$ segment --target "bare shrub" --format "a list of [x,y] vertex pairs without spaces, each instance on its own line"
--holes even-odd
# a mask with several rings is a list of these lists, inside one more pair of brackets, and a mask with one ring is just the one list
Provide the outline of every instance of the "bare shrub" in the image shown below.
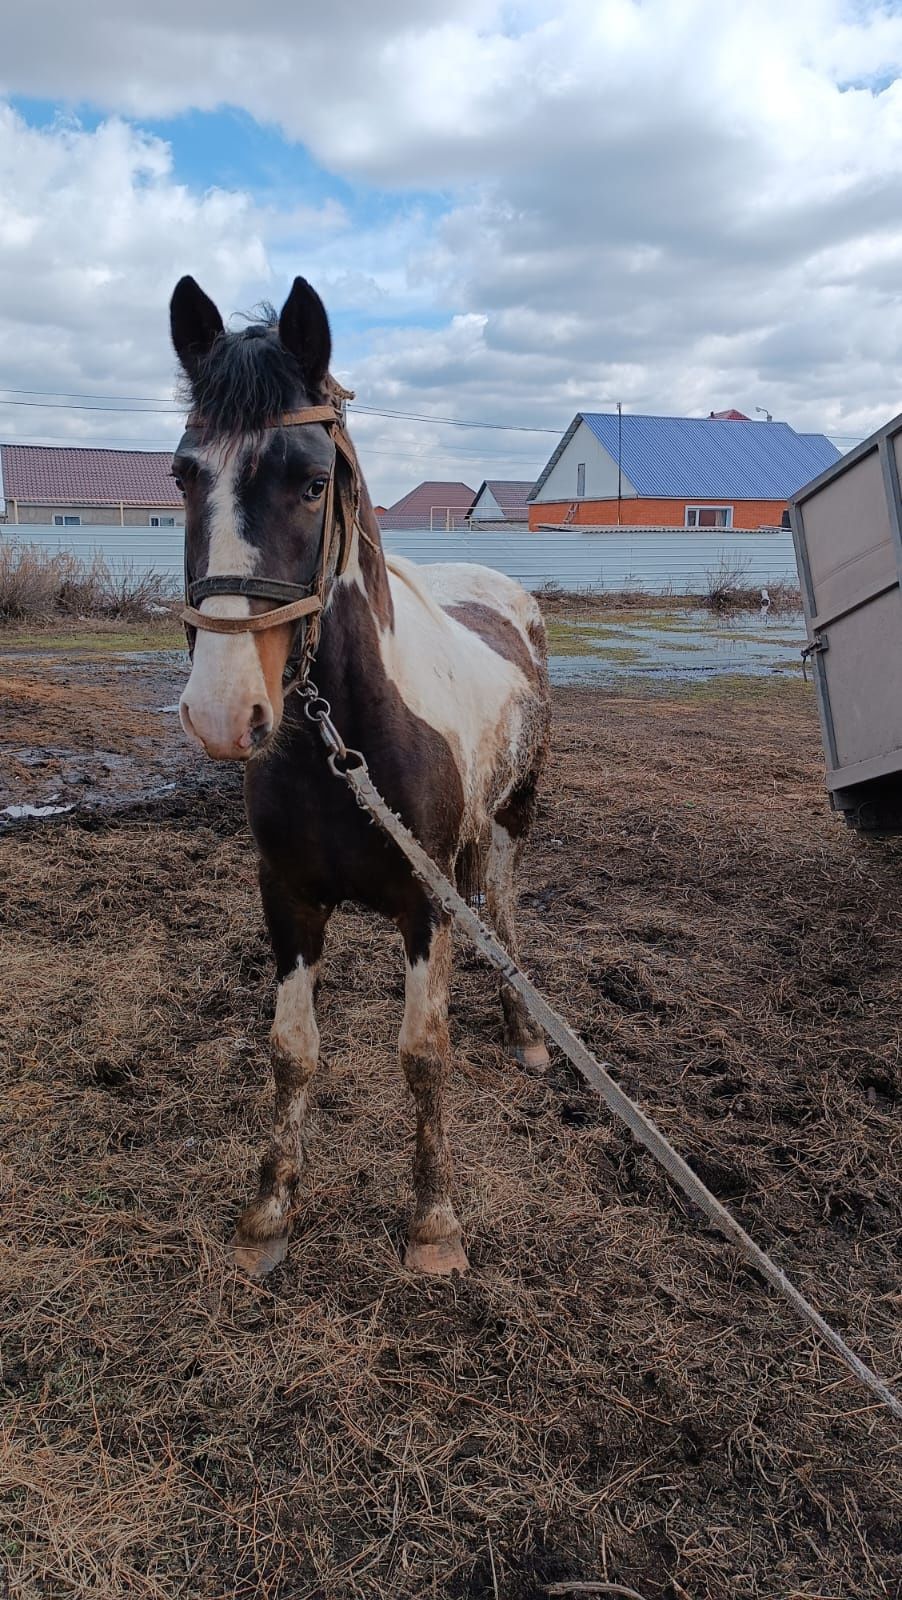
[[12,620],[44,618],[53,615],[59,608],[60,597],[78,562],[66,552],[50,553],[35,545],[6,542],[0,539],[0,617]]
[[155,608],[162,608],[173,599],[173,583],[168,577],[152,568],[148,569],[139,568],[132,562],[126,562],[113,568],[102,556],[96,554],[86,572],[84,604],[79,607],[81,614],[98,615],[124,620],[136,620],[144,617]]
[[750,557],[738,555],[730,556],[721,551],[717,567],[705,569],[706,589],[701,602],[713,611],[722,611],[749,608],[760,602],[760,589],[743,581],[747,576],[751,563]]
[[546,579],[532,592],[541,607],[557,599],[564,594],[561,584],[553,579]]
[[41,620],[61,615],[136,620],[166,606],[173,600],[174,586],[171,579],[153,569],[143,569],[130,562],[114,567],[98,552],[87,562],[67,551],[46,551],[42,546],[0,539],[0,618],[8,620]]

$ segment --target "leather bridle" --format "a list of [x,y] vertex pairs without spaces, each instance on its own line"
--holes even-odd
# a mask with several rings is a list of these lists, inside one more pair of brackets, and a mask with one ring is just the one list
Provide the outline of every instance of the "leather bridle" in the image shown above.
[[[288,412],[267,425],[267,429],[322,424],[329,432],[336,451],[326,487],[321,539],[315,576],[305,585],[276,579],[219,575],[191,582],[188,571],[186,543],[185,605],[181,613],[192,657],[197,630],[223,634],[256,633],[293,623],[295,631],[283,678],[283,691],[303,686],[318,645],[322,615],[333,580],[345,572],[352,553],[359,512],[360,474],[354,449],[344,427],[340,409],[331,403]],[[278,601],[274,608],[248,617],[216,617],[197,609],[204,599],[221,595]],[[204,429],[203,418],[194,413],[188,418],[187,427]]]

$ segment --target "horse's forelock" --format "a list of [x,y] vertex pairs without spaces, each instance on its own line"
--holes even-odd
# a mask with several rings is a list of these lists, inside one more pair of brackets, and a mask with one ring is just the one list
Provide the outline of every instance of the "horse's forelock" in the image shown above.
[[283,414],[316,397],[309,397],[298,361],[279,341],[277,316],[269,307],[264,321],[252,323],[240,332],[223,332],[214,341],[209,353],[200,361],[190,381],[190,399],[194,411],[202,421],[203,436],[233,445],[243,436],[258,434]]

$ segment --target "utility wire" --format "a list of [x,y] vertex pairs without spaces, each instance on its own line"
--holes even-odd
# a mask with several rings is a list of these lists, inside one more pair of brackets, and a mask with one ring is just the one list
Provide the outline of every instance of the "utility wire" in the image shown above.
[[[185,411],[174,403],[161,404],[158,397],[114,396],[78,394],[68,394],[64,391],[50,391],[4,388],[0,393],[0,406],[17,406],[42,409],[109,411],[114,414],[152,414],[181,417]],[[561,429],[518,424],[502,424],[480,420],[451,418],[429,414],[375,407],[363,403],[349,402],[349,410],[361,415],[384,416],[392,419],[469,429],[530,433],[561,437]],[[826,426],[820,430],[830,438],[853,444],[860,442],[866,436],[834,432]],[[8,395],[46,397],[40,399],[28,398],[6,399]],[[119,400],[138,403],[119,404]]]
[[[454,447],[440,445],[417,453],[397,447],[381,448],[364,441],[358,445],[358,452],[363,459],[376,456],[407,464],[427,466],[431,462],[439,463],[451,459],[474,464],[497,461],[531,470],[534,477],[537,467],[537,458],[495,451],[458,450]],[[175,443],[174,438],[119,438],[112,441],[105,436],[92,437],[46,434],[36,438],[8,437],[0,438],[2,445],[46,448],[59,447],[126,451],[142,448],[169,455]],[[530,470],[526,470],[525,477],[530,476]]]
[[[170,416],[183,416],[184,410],[172,404],[156,404],[157,397],[69,396],[62,391],[31,391],[5,388],[0,395],[0,405],[45,409],[108,411],[119,414],[154,414]],[[470,419],[454,419],[427,414],[390,410],[352,402],[348,408],[360,414],[390,417],[399,420],[415,421],[455,427],[546,434],[560,437],[561,429],[512,424],[501,424]],[[60,399],[5,399],[7,395],[49,395],[57,393]],[[141,400],[141,405],[115,403],[120,399],[128,401]]]

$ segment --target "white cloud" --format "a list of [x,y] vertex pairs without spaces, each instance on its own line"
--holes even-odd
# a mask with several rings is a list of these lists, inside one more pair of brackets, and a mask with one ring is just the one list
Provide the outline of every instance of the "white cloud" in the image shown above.
[[[190,8],[93,0],[73,28],[64,0],[38,0],[6,19],[0,89],[92,101],[114,118],[94,135],[64,128],[37,134],[5,116],[0,123],[0,355],[7,375],[126,392],[157,392],[172,370],[165,339],[165,304],[174,276],[189,269],[229,308],[280,295],[297,269],[319,285],[331,309],[369,318],[370,338],[338,342],[341,371],[372,404],[563,427],[575,409],[619,398],[632,408],[677,412],[763,405],[799,426],[861,434],[900,406],[902,329],[902,18],[898,7],[847,0],[523,0],[392,0],[368,9],[351,0],[316,8],[275,0],[254,14],[236,0],[199,0]],[[340,177],[397,191],[395,211],[374,225],[338,198],[280,212],[238,192],[195,195],[176,180],[167,146],[120,121],[229,104],[280,127]],[[358,433],[382,498],[402,492],[414,473],[519,476],[544,459],[544,437],[460,432],[359,418]],[[425,190],[441,196],[444,214],[436,224],[415,198]],[[402,312],[422,325],[395,327]]]
[[[64,122],[48,132],[30,129],[7,107],[0,108],[0,308],[0,367],[9,388],[165,397],[171,394],[175,362],[167,347],[166,304],[169,288],[194,263],[238,299],[266,274],[266,253],[250,198],[214,190],[199,198],[173,179],[168,146],[115,119],[90,134]],[[174,424],[154,415],[104,417],[96,412],[0,404],[1,436],[96,438],[119,435],[140,439],[171,439]]]

